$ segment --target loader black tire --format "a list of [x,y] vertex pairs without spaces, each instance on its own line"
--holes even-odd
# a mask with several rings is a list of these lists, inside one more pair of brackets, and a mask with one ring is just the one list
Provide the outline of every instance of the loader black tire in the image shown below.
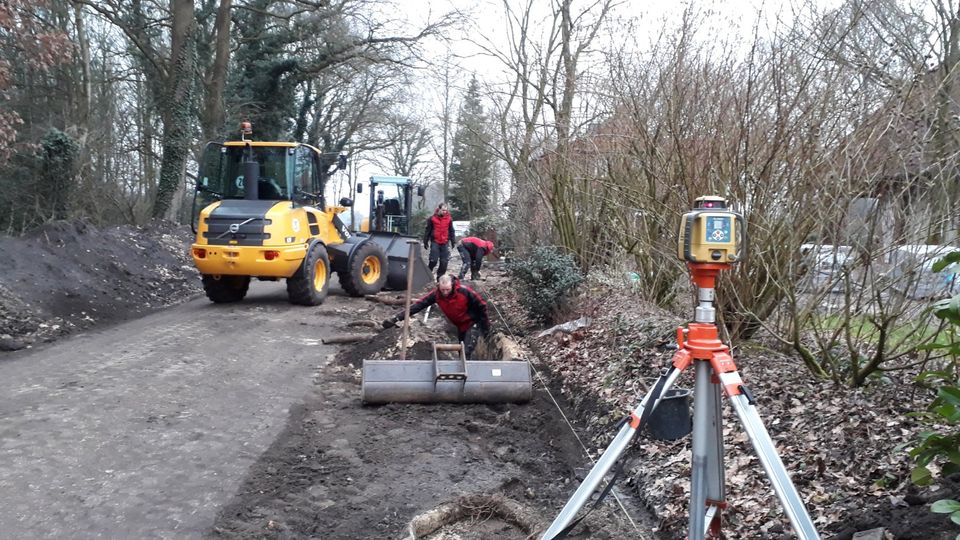
[[294,304],[310,306],[321,305],[329,293],[330,271],[330,264],[328,255],[324,246],[316,242],[309,250],[300,267],[294,275],[287,279],[287,289],[289,301]]
[[377,244],[367,241],[357,248],[350,261],[347,271],[338,273],[341,287],[351,296],[358,297],[379,293],[386,283],[388,273],[387,258],[383,249]]
[[210,300],[215,303],[228,303],[237,302],[243,299],[247,292],[250,281],[250,276],[214,275],[202,275],[202,282],[205,293]]

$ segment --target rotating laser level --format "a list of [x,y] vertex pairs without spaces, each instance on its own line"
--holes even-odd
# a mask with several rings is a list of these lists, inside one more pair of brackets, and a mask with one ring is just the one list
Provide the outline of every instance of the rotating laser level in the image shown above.
[[[743,217],[728,209],[726,201],[718,196],[697,197],[692,211],[684,214],[679,228],[678,257],[685,262],[697,291],[698,302],[693,322],[677,329],[677,348],[670,367],[664,371],[638,405],[625,419],[618,433],[540,540],[559,540],[590,513],[577,517],[578,513],[598,489],[606,475],[649,421],[651,414],[683,371],[693,366],[695,380],[691,453],[692,457],[688,533],[688,540],[722,539],[722,513],[727,506],[723,457],[722,397],[726,397],[753,446],[759,460],[798,538],[802,540],[819,540],[819,535],[758,413],[754,396],[738,372],[729,347],[720,340],[714,307],[716,280],[720,273],[741,260],[741,245],[746,238]],[[591,509],[598,507],[623,469],[620,463],[607,486],[597,497]]]
[[683,215],[679,228],[678,249],[678,258],[691,263],[714,263],[721,264],[734,263],[740,261],[740,252],[743,241],[744,224],[742,215],[728,209],[726,200],[717,196],[701,196],[696,199],[693,210]]

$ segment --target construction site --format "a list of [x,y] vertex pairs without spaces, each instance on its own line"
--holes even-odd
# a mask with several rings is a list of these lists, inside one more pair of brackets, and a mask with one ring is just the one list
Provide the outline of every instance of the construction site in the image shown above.
[[960,4],[922,0],[773,2],[582,0],[468,2],[461,0],[2,0],[0,21],[0,538],[429,540],[704,539],[960,540],[960,136]]
[[[502,262],[492,262],[474,286],[487,299],[495,331],[484,357],[530,365],[531,394],[520,403],[363,403],[363,362],[399,359],[403,328],[379,329],[379,321],[403,308],[404,294],[390,291],[357,299],[334,287],[322,306],[290,307],[282,285],[256,282],[243,302],[221,305],[200,297],[196,275],[182,249],[191,238],[181,230],[99,231],[64,224],[22,241],[6,241],[4,251],[30,250],[70,258],[76,285],[56,276],[61,267],[14,265],[5,270],[4,288],[18,287],[20,301],[3,305],[6,352],[0,361],[5,391],[2,423],[5,459],[0,478],[5,504],[0,518],[14,537],[67,536],[277,538],[525,538],[542,536],[610,443],[625,415],[635,408],[673,358],[678,316],[637,302],[600,283],[591,284],[567,323],[551,331],[525,317]],[[893,452],[918,426],[889,420],[904,416],[896,387],[849,393],[820,392],[789,367],[792,360],[757,343],[734,349],[772,437],[819,534],[826,538],[852,538],[854,534],[878,529],[895,538],[949,538],[948,519],[926,512],[924,502],[956,491],[955,483],[941,483],[934,495],[905,483],[881,485],[870,478],[908,475],[908,462]],[[687,534],[692,438],[675,432],[670,441],[643,433],[625,451],[623,473],[605,500],[571,531],[567,538],[677,538]],[[791,525],[746,437],[727,406],[724,421],[728,503],[723,514],[728,538],[793,538]],[[406,358],[429,361],[435,344],[457,340],[436,309],[410,319]],[[146,259],[135,267],[83,263],[89,246],[105,233],[116,236],[118,249],[145,247]],[[53,293],[77,303],[55,315],[27,296],[45,279],[63,285]],[[123,296],[145,287],[164,292],[143,313],[121,313]],[[109,283],[110,294],[97,292],[97,283]],[[693,388],[687,376],[677,384]]]

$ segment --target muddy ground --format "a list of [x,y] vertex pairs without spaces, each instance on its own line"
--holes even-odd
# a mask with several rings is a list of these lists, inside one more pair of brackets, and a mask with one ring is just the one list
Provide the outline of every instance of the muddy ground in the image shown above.
[[[212,536],[237,538],[390,538],[404,536],[412,519],[447,503],[461,504],[461,516],[428,537],[433,538],[523,538],[548,524],[575,487],[574,476],[588,471],[582,449],[542,390],[530,404],[478,405],[391,405],[365,408],[359,401],[359,369],[364,357],[396,357],[399,330],[389,330],[363,344],[345,347],[317,373],[313,390],[292,410],[285,431],[251,469],[245,483],[208,533]],[[0,343],[5,351],[30,348],[108,327],[201,294],[198,277],[186,251],[192,236],[187,229],[158,222],[147,227],[97,228],[82,222],[55,222],[25,237],[0,237]],[[637,538],[622,514],[602,508],[572,538]],[[373,307],[378,321],[397,309],[333,295],[329,301],[314,310],[317,317],[345,320],[372,317],[358,312]],[[454,340],[434,311],[430,325],[415,324],[418,339]],[[426,354],[423,342],[412,351]]]
[[99,228],[82,221],[55,221],[22,237],[0,236],[0,321],[0,354],[55,340],[88,328],[101,327],[140,316],[202,293],[197,273],[187,252],[192,235],[188,227],[177,227],[164,222],[154,222],[145,227],[125,226]]
[[[310,395],[292,415],[283,434],[252,470],[236,498],[221,514],[212,533],[213,537],[366,539],[407,538],[411,519],[446,503],[463,503],[464,511],[450,523],[416,538],[524,539],[546,527],[574,490],[573,478],[586,473],[584,453],[545,392],[538,390],[532,403],[487,405],[399,404],[366,407],[360,403],[360,367],[364,359],[393,354],[399,330],[389,330],[365,343],[345,348],[324,366]],[[602,507],[569,538],[642,538],[650,533],[635,530],[622,514]],[[452,335],[443,336],[443,324],[415,330],[450,342]],[[429,358],[429,346],[422,340],[412,348],[411,358]],[[504,503],[515,511],[495,511]],[[627,499],[635,514],[637,502]],[[393,310],[381,309],[378,314],[385,316]]]
[[[487,272],[494,280],[481,284],[511,321],[508,325],[540,354],[530,356],[539,371],[534,402],[521,405],[394,405],[366,407],[359,402],[359,368],[364,358],[396,356],[398,330],[383,332],[324,361],[310,392],[293,408],[283,433],[250,469],[243,486],[225,507],[207,536],[233,538],[403,538],[412,518],[448,503],[462,503],[459,521],[426,537],[433,538],[522,538],[551,521],[589,467],[585,454],[544,388],[549,385],[594,457],[610,441],[611,423],[635,402],[644,377],[648,380],[671,355],[660,348],[677,321],[638,304],[629,296],[600,291],[585,304],[602,314],[588,331],[556,340],[535,338],[539,328],[522,324],[516,304],[508,301],[510,285],[496,286],[497,275]],[[902,387],[878,385],[855,391],[815,385],[785,357],[745,344],[737,352],[738,363],[764,403],[761,413],[784,452],[784,457],[825,538],[849,539],[858,531],[884,526],[898,539],[952,539],[958,530],[946,516],[929,513],[930,501],[960,494],[956,480],[944,480],[932,489],[918,489],[909,483],[909,465],[900,446],[918,429],[904,414],[921,407],[922,400],[904,401]],[[186,252],[191,236],[187,229],[165,225],[98,229],[82,223],[57,222],[27,237],[0,239],[0,351],[29,347],[134,318],[200,294],[199,281]],[[660,538],[682,537],[689,441],[670,443],[644,441],[630,453],[632,474],[619,489],[637,520],[644,504],[655,512]],[[781,519],[764,520],[757,508],[777,514],[777,505],[753,462],[737,455],[744,443],[733,436],[729,472],[735,488],[730,516],[743,538],[789,538]],[[643,538],[648,534],[632,528],[612,505],[606,505],[575,531],[574,538]],[[343,298],[344,306],[315,308],[317,317],[363,318],[355,301]],[[452,339],[437,322],[414,326],[419,339]],[[374,306],[373,320],[394,313],[393,308]]]

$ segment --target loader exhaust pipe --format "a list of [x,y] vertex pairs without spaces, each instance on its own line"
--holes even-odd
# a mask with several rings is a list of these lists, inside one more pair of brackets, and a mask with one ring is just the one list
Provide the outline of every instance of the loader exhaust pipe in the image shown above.
[[[241,164],[241,172],[243,176],[244,199],[249,200],[259,200],[259,176],[260,164],[254,159],[252,146],[248,140],[245,148],[243,160]],[[249,123],[246,122],[241,125],[241,131],[244,135],[249,133],[250,128]]]
[[258,200],[259,198],[258,188],[259,180],[259,163],[251,160],[249,161],[245,160],[242,164],[244,195],[244,199],[249,200]]

